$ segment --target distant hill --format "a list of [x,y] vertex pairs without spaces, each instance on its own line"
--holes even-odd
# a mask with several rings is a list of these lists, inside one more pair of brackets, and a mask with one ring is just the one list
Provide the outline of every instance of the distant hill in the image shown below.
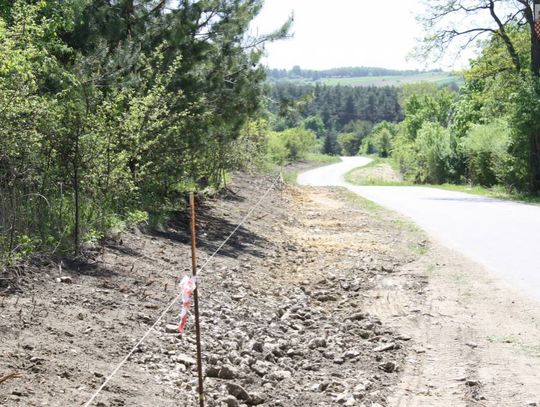
[[325,70],[305,70],[296,65],[292,70],[278,69],[268,69],[268,76],[271,82],[288,82],[308,84],[313,84],[318,83],[330,85],[357,86],[401,86],[405,84],[421,82],[428,82],[440,85],[449,85],[453,83],[457,86],[461,85],[462,81],[462,77],[440,70],[423,71],[415,70],[397,70],[374,67],[353,67],[337,68]]

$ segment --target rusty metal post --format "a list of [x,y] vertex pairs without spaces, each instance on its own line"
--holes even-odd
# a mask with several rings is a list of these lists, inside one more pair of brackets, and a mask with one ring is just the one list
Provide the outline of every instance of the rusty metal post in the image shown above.
[[[198,292],[199,283],[196,279],[196,287],[194,291],[194,309],[195,319],[196,335],[197,357],[198,381],[198,394],[200,407],[204,407],[203,373],[202,364],[201,336],[200,329],[199,311]],[[191,211],[191,244],[192,266],[192,276],[197,276],[196,245],[196,226],[195,203],[194,193],[190,191],[189,200]]]

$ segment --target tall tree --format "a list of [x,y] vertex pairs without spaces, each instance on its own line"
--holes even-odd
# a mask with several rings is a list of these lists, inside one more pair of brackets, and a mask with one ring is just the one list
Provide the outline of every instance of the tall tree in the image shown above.
[[[449,47],[451,43],[456,44],[461,51],[475,44],[486,36],[495,36],[501,40],[512,62],[512,71],[524,78],[523,87],[532,87],[536,96],[528,102],[535,105],[540,95],[540,87],[538,83],[540,76],[540,41],[535,32],[534,5],[538,0],[518,0],[510,2],[505,0],[432,0],[429,4],[425,15],[421,18],[427,33],[420,50],[424,56],[441,56]],[[534,193],[540,192],[540,129],[531,122],[528,127],[530,191]],[[530,62],[529,67],[523,60],[512,37],[509,32],[513,27],[528,26],[530,38]],[[538,121],[531,114],[530,121]],[[500,69],[508,69],[506,66]]]

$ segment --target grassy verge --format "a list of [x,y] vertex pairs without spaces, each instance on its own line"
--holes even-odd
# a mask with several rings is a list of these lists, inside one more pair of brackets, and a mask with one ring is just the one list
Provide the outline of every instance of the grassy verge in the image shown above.
[[338,156],[334,156],[318,153],[309,153],[306,158],[306,161],[312,162],[327,163],[329,164],[336,163],[340,162],[341,160]]
[[365,185],[388,186],[397,186],[412,185],[414,184],[403,181],[401,176],[394,162],[388,158],[372,157],[374,160],[365,166],[354,169],[345,174],[345,180],[354,185]]
[[353,206],[366,211],[379,221],[389,224],[393,227],[403,231],[405,231],[415,238],[408,243],[408,249],[415,254],[419,256],[426,255],[429,251],[430,246],[429,245],[427,236],[424,230],[422,229],[412,221],[399,215],[399,214],[381,206],[374,202],[362,197],[355,193],[345,189],[344,188],[342,193],[345,200]]
[[342,160],[337,156],[333,156],[322,154],[315,153],[311,153],[307,155],[306,160],[302,162],[292,163],[287,167],[283,168],[283,178],[286,183],[291,184],[296,184],[298,175],[302,172],[320,166],[336,163]]
[[363,167],[357,168],[352,170],[345,175],[345,180],[353,185],[366,186],[419,186],[435,188],[451,191],[461,192],[476,195],[488,197],[496,199],[507,200],[531,204],[540,205],[540,196],[532,196],[525,194],[513,192],[508,192],[503,186],[496,186],[489,188],[480,186],[451,184],[416,184],[408,181],[385,178],[369,175],[373,173],[377,173],[377,169],[385,167],[386,169],[391,168],[397,175],[400,172],[392,159],[375,157],[371,163]]
[[540,196],[533,196],[521,193],[509,192],[502,186],[495,186],[490,188],[479,186],[447,184],[443,184],[439,185],[426,185],[432,187],[452,191],[462,192],[477,195],[498,199],[517,201],[519,202],[531,204],[540,205]]

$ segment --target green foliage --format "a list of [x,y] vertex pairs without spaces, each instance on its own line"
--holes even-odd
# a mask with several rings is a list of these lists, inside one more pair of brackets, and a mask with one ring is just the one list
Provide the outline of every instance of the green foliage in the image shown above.
[[338,134],[337,138],[337,142],[340,148],[342,154],[349,156],[353,156],[357,154],[360,146],[365,137],[370,133],[373,127],[373,123],[362,120],[355,120],[357,121],[352,121],[346,124],[343,129],[345,133]]
[[[301,125],[303,121],[307,128],[314,131],[318,137],[326,136],[329,132],[340,133],[354,132],[346,127],[350,124],[357,121],[374,123],[382,121],[397,122],[403,118],[402,109],[399,103],[399,89],[392,87],[363,87],[312,85],[297,85],[290,83],[276,83],[271,86],[271,102],[269,108],[270,112],[276,116],[274,130],[281,130]],[[322,119],[325,131],[323,132],[318,118]]]
[[486,125],[473,125],[465,138],[461,141],[463,152],[467,160],[469,172],[469,178],[472,183],[484,186],[492,186],[498,183],[506,183],[512,170],[512,158],[509,152],[511,141],[510,129],[508,123],[502,120],[498,120]]
[[324,140],[322,150],[323,153],[329,155],[335,155],[339,154],[340,150],[339,143],[338,145],[336,133],[332,132],[327,132],[327,133]]
[[363,154],[376,154],[380,157],[384,158],[388,157],[391,153],[393,140],[399,131],[399,126],[389,122],[381,122],[374,126],[373,129],[369,135],[363,139],[359,152]]
[[325,136],[326,132],[326,128],[322,119],[319,115],[315,116],[311,116],[307,118],[303,121],[303,125],[306,130],[309,130],[313,132],[317,137],[318,138],[322,138]]
[[422,183],[434,183],[436,184],[443,183],[450,179],[451,169],[450,165],[451,159],[453,153],[450,135],[449,131],[437,123],[427,122],[422,126],[414,143],[414,148],[416,152],[416,156],[418,172],[415,177],[415,180]]
[[421,127],[427,122],[436,123],[443,127],[447,127],[450,120],[450,111],[455,95],[446,89],[440,90],[433,94],[418,95],[414,94],[405,101],[405,118],[402,125],[406,135],[410,140],[415,140]]
[[355,133],[340,133],[337,137],[337,141],[340,147],[341,154],[347,156],[354,156],[358,152],[358,148],[360,141]]
[[454,152],[452,139],[448,130],[439,124],[429,121],[424,123],[417,133],[417,138],[413,141],[409,140],[407,136],[401,135],[396,138],[393,157],[397,162],[401,171],[407,179],[419,183],[429,183],[440,184],[452,179],[452,169],[451,165]]
[[301,128],[293,128],[280,132],[270,132],[268,139],[268,154],[272,162],[281,165],[292,162],[302,160],[307,158],[308,153],[313,152],[319,148],[316,137],[312,132]]
[[[164,213],[178,206],[181,194],[194,189],[218,188],[224,184],[228,171],[248,166],[266,155],[268,124],[261,120],[265,88],[265,70],[259,63],[265,43],[286,35],[290,21],[273,33],[255,38],[248,34],[250,23],[260,10],[263,3],[257,0],[215,0],[170,3],[156,0],[111,2],[65,1],[56,0],[29,2],[19,0],[0,5],[0,140],[0,261],[28,254],[30,242],[32,250],[78,251],[84,241],[98,241],[108,232],[128,228],[147,219],[146,213]],[[289,142],[288,157],[302,156],[304,150]]]
[[513,176],[510,184],[522,191],[531,190],[535,190],[539,181],[534,175],[535,171],[533,167],[538,166],[540,161],[540,79],[524,75],[520,79],[520,86],[512,95],[513,110],[510,115],[509,121],[512,129],[512,144],[510,148],[510,152],[513,158]]

